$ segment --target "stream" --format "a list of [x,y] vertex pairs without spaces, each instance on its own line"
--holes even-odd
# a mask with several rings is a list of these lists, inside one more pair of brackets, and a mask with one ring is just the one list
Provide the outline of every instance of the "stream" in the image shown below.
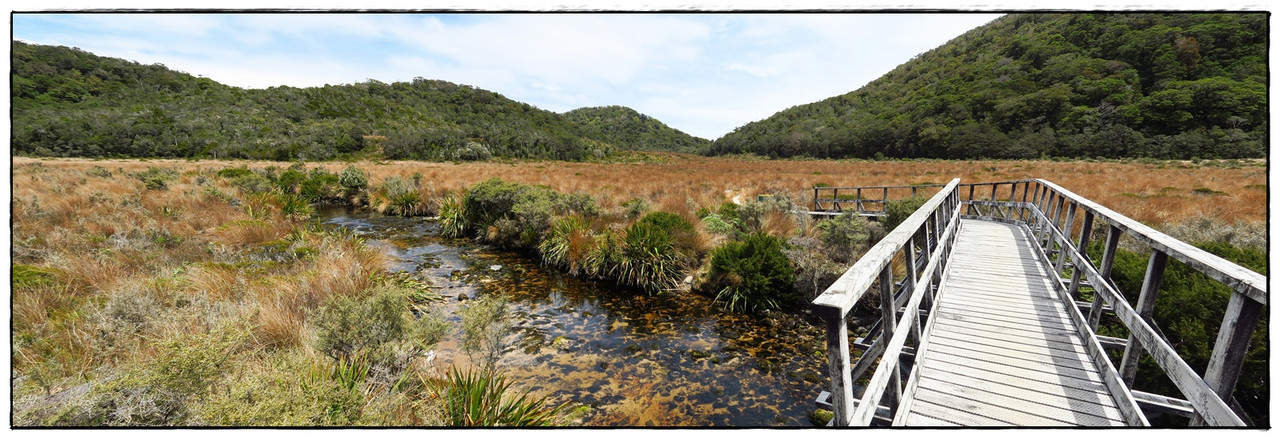
[[499,293],[507,298],[506,314],[512,329],[503,339],[497,366],[520,387],[548,397],[554,403],[569,402],[575,413],[573,426],[810,426],[807,416],[815,407],[813,401],[828,384],[823,331],[816,318],[798,313],[738,314],[725,312],[709,298],[687,291],[653,295],[605,282],[576,278],[544,266],[532,255],[440,237],[438,224],[423,218],[401,218],[339,207],[317,208],[316,220],[326,228],[345,228],[393,256],[391,270],[415,274],[446,299],[433,305],[452,326],[452,331],[435,349],[434,365],[441,370],[470,367],[472,360],[461,347],[460,310],[477,297]]

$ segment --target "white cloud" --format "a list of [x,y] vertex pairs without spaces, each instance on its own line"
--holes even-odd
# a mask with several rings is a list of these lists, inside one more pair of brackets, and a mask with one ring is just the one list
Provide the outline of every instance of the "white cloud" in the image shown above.
[[474,85],[547,110],[564,111],[583,106],[626,105],[691,134],[710,139],[786,108],[849,92],[913,57],[992,19],[995,15],[815,14],[512,14],[449,15],[381,14],[211,14],[200,15],[112,14],[81,16],[40,16],[38,29],[22,25],[32,16],[14,15],[14,37],[37,43],[77,46],[98,54],[156,63],[240,87],[301,86],[348,83],[372,79],[391,82],[421,77]]

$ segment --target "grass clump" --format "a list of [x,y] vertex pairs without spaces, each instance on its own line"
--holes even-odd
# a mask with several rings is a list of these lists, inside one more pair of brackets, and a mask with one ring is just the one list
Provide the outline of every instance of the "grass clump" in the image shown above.
[[147,170],[132,174],[134,178],[139,179],[147,190],[164,190],[168,189],[169,184],[178,178],[178,174],[176,170],[169,168],[148,167]]
[[522,427],[552,426],[559,423],[566,404],[550,406],[545,397],[536,398],[526,391],[522,392],[513,389],[513,383],[502,373],[492,369],[461,371],[454,367],[442,378],[424,380],[430,391],[442,403],[446,425],[458,427],[489,426]]

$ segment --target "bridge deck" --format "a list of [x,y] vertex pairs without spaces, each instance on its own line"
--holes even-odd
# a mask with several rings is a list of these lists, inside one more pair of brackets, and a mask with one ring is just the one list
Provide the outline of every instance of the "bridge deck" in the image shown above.
[[1038,261],[1030,235],[1019,226],[987,221],[963,220],[933,314],[917,358],[918,378],[905,392],[897,423],[924,426],[972,425],[989,426],[1016,425],[1075,426],[1123,425],[1123,417],[1092,361],[1053,287],[1052,272]]

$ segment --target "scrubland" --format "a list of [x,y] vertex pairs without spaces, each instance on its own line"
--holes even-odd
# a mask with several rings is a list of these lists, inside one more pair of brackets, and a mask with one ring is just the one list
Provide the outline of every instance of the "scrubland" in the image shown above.
[[[770,239],[789,242],[792,264],[807,264],[796,284],[810,284],[809,297],[820,289],[823,275],[804,276],[804,270],[837,273],[841,266],[814,256],[817,249],[841,249],[843,264],[854,256],[848,242],[830,239],[833,229],[864,243],[876,235],[856,225],[821,225],[753,203],[756,195],[772,195],[804,205],[813,185],[850,186],[943,183],[957,176],[970,183],[1041,177],[1189,242],[1220,241],[1239,247],[1264,247],[1267,193],[1266,162],[834,161],[772,161],[657,154],[629,163],[526,162],[440,163],[401,162],[311,163],[304,168],[327,168],[332,180],[307,199],[307,185],[291,191],[252,189],[253,182],[222,171],[233,168],[284,170],[289,163],[227,161],[107,160],[14,158],[11,171],[13,414],[14,425],[443,425],[459,420],[451,406],[449,382],[505,384],[498,379],[435,371],[422,357],[445,324],[431,316],[431,286],[385,272],[387,256],[352,235],[308,228],[309,201],[348,202],[397,215],[442,215],[464,207],[466,191],[494,177],[586,197],[544,219],[549,237],[524,243],[551,265],[592,276],[590,240],[618,239],[625,254],[627,235],[641,236],[640,229],[689,228],[666,243],[686,259],[660,259],[663,269],[654,272],[597,262],[596,270],[616,269],[641,288],[650,277],[669,285],[685,277],[713,277],[712,256],[743,251],[738,241]],[[468,236],[498,244],[504,225],[489,217],[486,230],[469,230]],[[374,339],[361,335],[360,322],[378,322],[384,330]],[[352,166],[368,180],[357,185],[337,177]],[[529,418],[552,422],[553,417],[536,411]],[[741,284],[747,276],[730,271],[726,276]],[[796,252],[808,244],[815,252]]]

